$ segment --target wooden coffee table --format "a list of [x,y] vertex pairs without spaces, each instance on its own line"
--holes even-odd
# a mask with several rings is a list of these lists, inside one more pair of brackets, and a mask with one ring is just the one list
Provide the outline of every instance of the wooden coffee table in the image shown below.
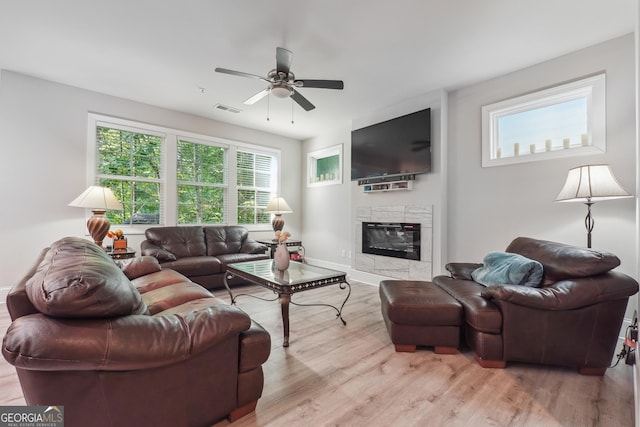
[[[289,347],[289,304],[304,306],[327,306],[336,310],[338,317],[345,326],[346,322],[342,317],[342,311],[351,293],[351,286],[346,280],[346,273],[329,269],[291,261],[289,268],[284,271],[277,271],[273,265],[273,259],[235,263],[227,265],[224,283],[231,299],[231,303],[235,305],[237,296],[247,295],[268,301],[280,300],[283,323],[284,335],[283,347]],[[338,285],[341,290],[348,289],[347,295],[339,309],[332,305],[324,303],[312,304],[298,304],[291,301],[291,296],[296,293],[330,285]],[[275,299],[269,300],[249,294],[239,294],[234,296],[228,284],[227,280],[234,277],[240,277],[252,283],[268,288],[278,295]]]

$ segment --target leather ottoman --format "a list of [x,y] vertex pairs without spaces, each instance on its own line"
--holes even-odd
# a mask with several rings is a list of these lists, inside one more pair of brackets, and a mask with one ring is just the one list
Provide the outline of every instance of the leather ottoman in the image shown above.
[[397,352],[412,352],[416,350],[416,346],[429,346],[434,347],[434,352],[440,354],[456,354],[460,341],[460,329],[463,319],[463,310],[458,301],[433,283],[426,281],[396,280],[385,280],[380,282],[379,289],[382,314],[389,334]]

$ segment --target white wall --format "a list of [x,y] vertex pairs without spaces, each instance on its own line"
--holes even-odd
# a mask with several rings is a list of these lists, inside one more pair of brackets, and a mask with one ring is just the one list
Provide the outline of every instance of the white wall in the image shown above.
[[[635,152],[634,45],[633,35],[628,35],[519,71],[452,92],[449,98],[449,222],[448,238],[450,261],[481,261],[486,252],[504,249],[514,237],[523,236],[552,240],[586,246],[586,233],[584,225],[586,206],[579,203],[555,203],[554,200],[564,183],[569,169],[583,164],[608,163],[619,180],[626,189],[635,194],[636,157]],[[607,151],[603,154],[487,168],[481,168],[481,106],[602,71],[607,73]],[[593,247],[610,251],[619,256],[622,262],[620,270],[635,277],[637,265],[635,242],[635,201],[631,198],[594,204],[595,228],[593,234]]]
[[[1,288],[13,285],[32,264],[41,248],[64,236],[86,236],[85,210],[66,206],[87,187],[87,116],[89,112],[104,114],[196,133],[282,149],[282,183],[281,194],[290,204],[295,213],[285,215],[287,227],[294,235],[300,233],[301,227],[300,141],[138,103],[2,70],[0,74],[0,146],[3,154],[0,159],[0,234],[4,243],[0,247]],[[130,236],[130,245],[138,249],[142,236]],[[272,237],[272,230],[262,233],[252,233],[252,237]]]
[[[350,183],[350,128],[338,128],[330,131],[323,135],[304,141],[301,156],[302,172],[301,181],[303,181],[302,194],[303,205],[302,224],[302,237],[308,259],[319,260],[328,266],[332,265],[336,268],[348,269],[350,264],[349,256],[352,249],[352,242],[350,218],[351,212]],[[333,146],[342,143],[343,153],[343,179],[341,184],[311,187],[306,187],[307,165],[307,153]]]
[[[583,220],[586,210],[583,204],[553,203],[569,168],[585,163],[607,162],[628,191],[635,192],[636,155],[635,148],[634,58],[633,37],[630,35],[447,94],[443,92],[418,97],[380,111],[366,112],[354,124],[354,128],[437,104],[442,111],[438,119],[442,147],[434,146],[434,174],[421,176],[409,196],[434,201],[434,228],[440,220],[440,239],[441,257],[434,260],[434,274],[447,262],[480,260],[488,251],[503,249],[515,236],[524,235],[582,245],[586,241]],[[283,149],[282,193],[295,212],[284,216],[287,229],[303,239],[309,257],[349,268],[351,260],[341,257],[342,250],[353,253],[352,209],[355,203],[354,197],[376,197],[380,194],[362,195],[350,180],[350,129],[336,129],[304,142],[302,150],[298,141],[54,83],[2,70],[0,74],[0,143],[4,153],[0,161],[0,231],[6,244],[0,245],[0,261],[5,268],[0,287],[11,285],[30,265],[40,248],[65,235],[85,236],[84,211],[66,205],[86,187],[86,152],[87,112],[96,112],[234,140],[239,140]],[[553,160],[490,168],[481,168],[480,142],[481,134],[480,109],[482,105],[603,70],[607,71],[607,153],[595,156]],[[622,259],[621,270],[636,276],[637,264],[635,242],[635,202],[629,199],[599,203],[594,206],[595,221],[594,246],[612,251]],[[306,174],[306,152],[343,143],[344,153],[344,179],[342,185],[308,188],[303,181]],[[271,236],[270,231],[257,237]]]

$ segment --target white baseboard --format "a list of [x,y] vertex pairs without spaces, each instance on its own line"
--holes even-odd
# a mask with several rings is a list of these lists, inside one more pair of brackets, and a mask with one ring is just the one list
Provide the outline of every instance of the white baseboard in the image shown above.
[[329,262],[327,261],[311,258],[306,258],[306,263],[317,266],[346,272],[348,279],[352,279],[359,282],[370,285],[378,286],[380,281],[394,279],[392,278],[378,275],[353,269],[350,265]]
[[5,304],[7,296],[11,288],[12,287],[3,287],[1,288],[0,289],[0,304]]

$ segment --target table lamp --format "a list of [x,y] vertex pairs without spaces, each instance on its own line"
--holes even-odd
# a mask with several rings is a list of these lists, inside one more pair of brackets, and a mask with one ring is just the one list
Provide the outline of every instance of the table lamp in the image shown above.
[[587,215],[585,218],[585,225],[587,232],[587,247],[591,249],[591,233],[594,227],[595,222],[591,214],[591,206],[597,201],[631,197],[631,196],[617,181],[608,165],[601,164],[599,165],[590,165],[580,166],[569,170],[567,178],[564,186],[556,198],[556,201],[565,202],[581,202],[587,204]]
[[274,231],[281,231],[284,226],[284,221],[281,216],[282,213],[289,213],[293,212],[292,210],[284,199],[280,197],[271,200],[266,207],[264,212],[276,214],[272,221],[272,226]]
[[90,186],[74,200],[68,204],[68,206],[84,208],[92,210],[93,214],[87,221],[87,228],[94,241],[98,246],[102,246],[103,240],[110,228],[110,222],[105,215],[106,210],[123,210],[122,206],[113,193],[111,189],[105,187],[95,186]]

